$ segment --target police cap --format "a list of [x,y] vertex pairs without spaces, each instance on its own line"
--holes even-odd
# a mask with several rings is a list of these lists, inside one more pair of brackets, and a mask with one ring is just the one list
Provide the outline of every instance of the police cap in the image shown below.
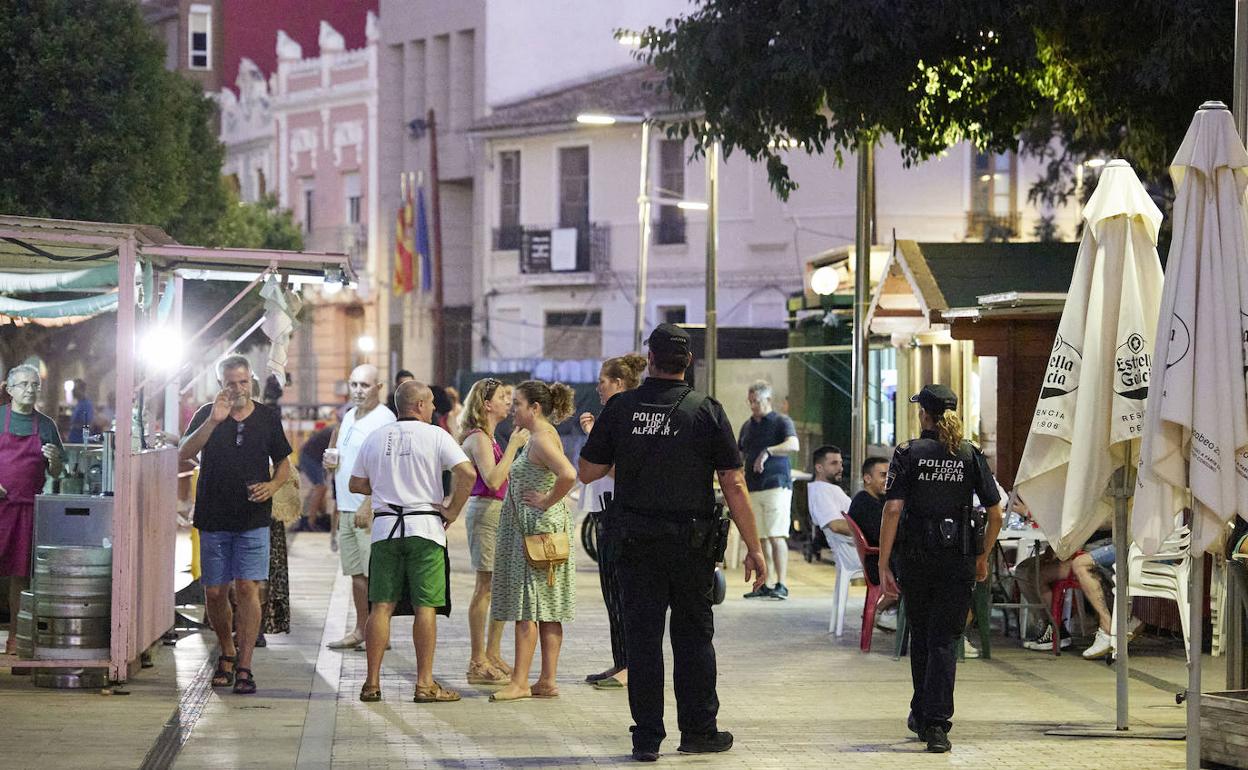
[[684,329],[671,323],[662,323],[655,327],[647,340],[647,344],[652,352],[659,354],[688,354],[690,350],[690,338],[688,332]]
[[949,387],[939,384],[928,384],[918,394],[911,396],[910,402],[917,403],[929,414],[935,417],[940,415],[947,410],[956,409],[958,402],[958,397]]

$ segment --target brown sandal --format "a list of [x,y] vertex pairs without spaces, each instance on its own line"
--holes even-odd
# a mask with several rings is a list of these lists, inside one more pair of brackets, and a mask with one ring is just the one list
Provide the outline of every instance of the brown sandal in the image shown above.
[[559,688],[556,686],[549,688],[540,688],[534,685],[531,689],[532,697],[537,698],[555,698],[559,697]]
[[417,686],[414,692],[413,702],[418,703],[430,703],[453,702],[461,700],[461,697],[459,693],[444,687],[440,683],[435,680],[431,687],[423,687]]
[[505,684],[509,681],[510,677],[495,670],[490,664],[487,663],[483,664],[470,664],[467,673],[467,680],[469,684],[476,685],[498,685]]
[[360,702],[378,702],[382,700],[381,687],[364,684],[361,689],[359,696]]

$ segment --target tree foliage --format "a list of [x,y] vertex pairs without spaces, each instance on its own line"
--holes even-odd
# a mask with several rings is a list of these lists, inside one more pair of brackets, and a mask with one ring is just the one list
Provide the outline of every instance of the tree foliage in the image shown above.
[[227,204],[224,216],[217,222],[210,245],[228,247],[285,250],[303,250],[303,234],[289,210],[279,209],[276,196],[269,194],[256,203],[243,203],[232,190],[226,190]]
[[159,225],[183,243],[206,243],[225,209],[225,197],[219,181],[222,153],[211,123],[215,108],[196,83],[164,68],[164,49],[143,21],[135,0],[0,0],[0,136],[0,213]]
[[674,125],[673,133],[697,138],[699,149],[720,140],[726,156],[735,150],[766,163],[773,188],[784,198],[795,188],[784,160],[787,144],[795,141],[811,153],[833,152],[839,161],[862,141],[895,140],[907,163],[922,161],[965,139],[990,152],[1020,148],[1048,159],[1048,175],[1036,193],[1047,199],[1066,197],[1074,188],[1073,161],[1101,154],[1129,159],[1143,178],[1161,178],[1197,107],[1208,98],[1230,102],[1234,4],[1220,0],[1105,0],[1101,2],[965,0],[700,0],[694,12],[643,31],[639,57],[665,73],[664,87],[680,111],[697,116]]

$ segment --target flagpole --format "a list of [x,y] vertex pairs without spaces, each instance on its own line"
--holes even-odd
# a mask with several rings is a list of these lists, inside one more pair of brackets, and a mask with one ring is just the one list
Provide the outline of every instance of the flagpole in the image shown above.
[[446,384],[443,274],[441,215],[439,185],[438,154],[437,132],[434,109],[430,108],[427,113],[427,125],[430,141],[430,183],[431,193],[433,284],[434,292],[434,377],[437,384]]

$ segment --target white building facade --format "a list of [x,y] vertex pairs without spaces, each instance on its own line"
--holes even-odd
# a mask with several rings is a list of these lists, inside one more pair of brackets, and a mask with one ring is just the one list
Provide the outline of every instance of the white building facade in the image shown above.
[[[545,360],[585,363],[585,380],[597,374],[591,362],[632,349],[638,254],[639,125],[593,127],[576,124],[577,112],[606,112],[624,116],[661,115],[666,109],[643,84],[654,79],[613,36],[616,29],[638,29],[690,10],[686,0],[536,4],[484,0],[428,2],[415,7],[400,0],[381,0],[380,146],[382,221],[391,222],[399,203],[399,173],[429,170],[429,136],[412,127],[432,109],[437,116],[444,265],[446,376],[459,370],[524,371]],[[734,155],[720,167],[718,318],[720,326],[784,327],[787,297],[802,288],[806,261],[854,241],[856,167],[851,155],[839,169],[831,156],[814,157],[794,148],[787,159],[799,189],[784,203],[769,189],[764,167]],[[1013,154],[987,157],[962,144],[929,163],[906,169],[896,148],[887,144],[876,153],[876,241],[887,245],[895,237],[927,241],[960,241],[1003,237],[1028,241],[1044,214],[1057,215],[1058,237],[1074,236],[1073,212],[1045,212],[1027,203],[1027,191],[1042,169]],[[705,213],[654,205],[644,332],[664,321],[705,322]],[[388,363],[412,369],[420,377],[434,376],[431,298],[411,296],[382,304],[392,354]],[[651,135],[652,195],[701,202],[705,196],[705,167],[691,160],[692,144],[667,139],[659,126]],[[393,260],[393,228],[382,229],[384,261]],[[549,240],[570,237],[574,240],[550,259]]]

